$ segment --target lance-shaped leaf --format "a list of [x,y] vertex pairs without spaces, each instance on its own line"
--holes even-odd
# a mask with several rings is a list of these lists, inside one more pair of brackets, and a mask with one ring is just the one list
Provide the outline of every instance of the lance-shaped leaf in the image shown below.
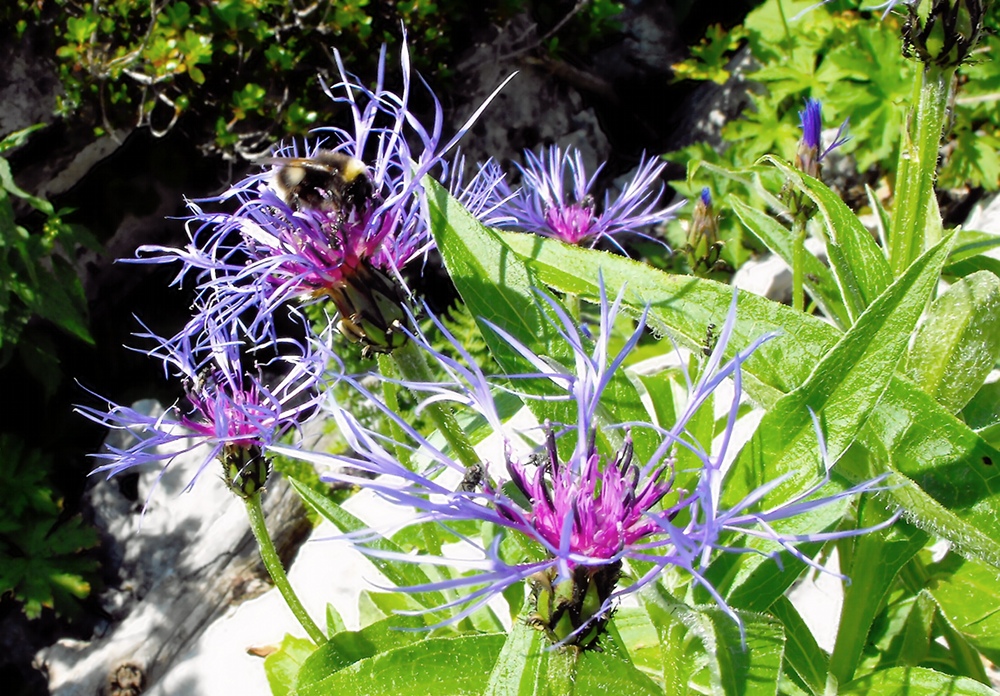
[[[603,252],[569,246],[533,235],[500,232],[501,241],[519,256],[539,281],[560,291],[594,298],[598,291],[597,279],[599,271],[610,288],[627,287],[624,302],[637,314],[649,304],[649,323],[655,329],[667,333],[681,344],[697,350],[703,345],[709,325],[723,326],[732,300],[733,288],[710,280],[665,273],[642,263]],[[778,337],[760,346],[743,367],[748,378],[744,385],[754,398],[767,406],[805,381],[816,364],[842,335],[838,330],[821,320],[751,293],[741,292],[738,299],[737,317],[726,354],[728,358],[766,333],[777,332]]]
[[1000,280],[989,271],[980,271],[959,280],[933,303],[908,352],[906,366],[907,375],[924,391],[932,396],[951,413],[958,413],[976,393],[1000,356]]
[[[852,679],[867,640],[871,624],[893,584],[900,569],[921,549],[928,539],[927,534],[909,525],[898,524],[888,529],[868,533],[857,538],[849,566],[842,569],[853,581],[846,587],[835,646],[830,661],[830,673],[842,684]],[[886,513],[877,505],[863,503],[861,524],[871,526],[884,520]]]
[[[334,653],[326,646],[312,655],[305,663],[298,679],[296,691],[297,696],[321,696],[365,694],[369,696],[395,696],[399,694],[448,694],[454,696],[479,696],[504,642],[503,634],[483,634],[452,637],[428,638],[383,651],[379,650],[359,659],[355,659],[333,671],[323,671],[327,666],[323,661]],[[364,651],[373,646],[367,642],[364,630],[352,636]],[[351,652],[353,648],[342,646],[345,651]],[[386,644],[392,640],[385,636]]]
[[496,662],[485,689],[481,692],[486,696],[582,696],[603,692],[612,686],[623,693],[652,696],[663,693],[653,681],[634,666],[611,624],[609,632],[601,640],[600,651],[591,650],[583,651],[554,649],[542,631],[529,626],[525,615],[514,624]]
[[659,586],[651,585],[640,592],[640,600],[660,634],[661,652],[663,656],[666,693],[687,693],[693,683],[696,691],[732,696],[746,694],[776,694],[785,644],[785,636],[780,624],[765,616],[744,612],[739,613],[745,629],[745,645],[741,638],[739,626],[718,608],[693,608],[676,601]]
[[840,686],[837,693],[843,695],[872,696],[895,696],[899,694],[910,696],[937,696],[944,694],[951,696],[995,696],[996,692],[988,686],[969,678],[955,676],[920,667],[895,667],[887,669],[880,670]]
[[741,452],[730,473],[723,494],[724,505],[734,505],[759,485],[781,478],[783,482],[769,498],[769,505],[779,503],[804,490],[816,480],[822,466],[812,414],[816,414],[821,424],[830,463],[835,462],[852,443],[886,391],[948,255],[952,238],[941,242],[918,259],[908,270],[868,307],[837,345],[824,356],[808,379],[801,387],[780,400],[765,415],[750,442]]

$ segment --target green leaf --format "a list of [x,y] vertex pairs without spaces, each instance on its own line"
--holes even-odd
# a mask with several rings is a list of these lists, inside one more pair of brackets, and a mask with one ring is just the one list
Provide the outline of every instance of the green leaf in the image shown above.
[[910,348],[906,364],[907,375],[924,391],[932,396],[951,413],[956,413],[964,407],[976,393],[1000,356],[1000,280],[989,271],[980,271],[958,281],[933,303]]
[[[742,641],[738,624],[718,608],[691,608],[673,599],[660,586],[650,586],[640,591],[640,600],[660,633],[666,693],[687,693],[693,681],[697,690],[725,695],[760,694],[776,694],[784,651],[785,637],[780,624],[768,617],[747,612],[739,612],[745,631],[746,641]],[[694,643],[700,643],[700,649],[693,650]]]
[[[289,483],[304,501],[343,532],[352,532],[367,529],[368,526],[335,503],[306,485],[288,476]],[[424,584],[431,582],[428,576],[415,564],[388,560],[375,557],[367,558],[381,573],[398,587],[405,587]],[[422,592],[407,595],[426,608],[434,608],[447,602],[446,598],[439,592]],[[392,553],[404,553],[402,549],[392,542],[382,537],[367,543],[371,548]]]
[[1000,663],[1000,594],[997,589],[1000,585],[1000,572],[994,567],[950,553],[938,563],[926,568],[931,578],[928,588],[949,623],[990,660],[995,663]]
[[876,672],[840,686],[838,693],[844,695],[855,694],[866,696],[994,696],[996,692],[991,688],[972,679],[944,674],[930,669],[918,667],[894,667]]
[[[593,298],[597,296],[597,275],[601,271],[608,289],[627,288],[623,302],[637,314],[650,305],[649,323],[653,328],[669,335],[681,344],[697,351],[703,344],[708,325],[724,326],[735,289],[707,279],[667,274],[645,264],[603,252],[569,246],[533,235],[504,232],[499,235],[502,242],[520,257],[539,281],[560,291]],[[726,356],[730,357],[766,333],[775,332],[780,335],[759,348],[745,365],[745,386],[754,398],[768,406],[803,382],[823,356],[840,338],[840,332],[825,322],[751,293],[738,292],[737,318]]]
[[620,606],[616,611],[613,617],[613,624],[619,634],[621,644],[627,647],[630,656],[633,662],[643,673],[656,679],[660,678],[662,659],[658,632],[651,622],[647,613],[639,607],[627,606]]
[[[479,696],[504,643],[505,636],[501,634],[488,634],[426,639],[386,651],[380,651],[332,671],[323,671],[318,659],[319,654],[327,655],[326,646],[307,661],[297,681],[296,696],[355,696],[360,693],[369,696],[397,696],[401,694],[447,694],[451,696]],[[359,648],[364,649],[369,646],[362,642]]]
[[604,692],[611,686],[622,689],[629,694],[658,694],[663,693],[649,678],[636,669],[613,629],[602,637],[599,650],[554,649],[543,632],[530,627],[524,619],[515,622],[497,660],[483,694],[494,696],[579,696]]
[[[835,277],[831,272],[820,260],[807,252],[804,256],[804,279],[807,289],[823,310],[825,314],[834,318],[841,327],[847,327],[852,323]],[[783,259],[790,267],[793,262],[793,244],[792,233],[770,216],[747,205],[736,198],[730,201],[735,212],[743,224],[773,252]]]
[[391,616],[382,619],[358,631],[346,631],[333,635],[327,643],[315,650],[304,662],[298,673],[296,684],[297,688],[307,685],[315,685],[331,674],[376,655],[427,639],[428,633],[419,629],[424,627],[423,621],[416,617],[398,616]]
[[21,439],[13,435],[5,434],[0,437],[0,477],[5,483],[5,493],[0,499],[0,595],[11,593],[15,600],[23,604],[23,611],[30,618],[37,618],[44,608],[55,609],[57,613],[72,616],[80,611],[79,601],[90,593],[89,579],[95,574],[97,563],[79,552],[97,545],[96,530],[84,523],[79,515],[64,519],[60,502],[54,495],[48,479],[53,465],[48,455],[42,451],[27,447]]
[[316,650],[316,646],[310,640],[286,634],[277,651],[267,656],[264,661],[264,671],[273,696],[287,696],[293,692],[296,678],[301,667],[309,656]]
[[329,636],[347,630],[346,625],[340,613],[332,603],[328,603],[326,610],[326,631]]
[[976,394],[962,410],[961,417],[969,426],[977,431],[995,445],[996,441],[990,440],[984,429],[992,429],[1000,424],[1000,382],[989,382],[981,386]]
[[21,146],[26,143],[31,133],[46,127],[46,123],[38,123],[8,134],[0,140],[0,154],[7,151]]
[[962,229],[956,232],[958,238],[948,263],[953,264],[984,254],[1000,245],[1000,235],[986,232]]
[[1000,452],[964,423],[948,413],[932,398],[904,379],[897,377],[867,425],[863,438],[868,454],[856,452],[838,463],[837,471],[856,483],[884,471],[897,472],[889,480],[887,494],[906,510],[908,519],[920,528],[947,539],[964,554],[970,554],[1000,568],[1000,470]]
[[908,270],[868,307],[837,345],[823,357],[808,380],[798,389],[780,400],[766,413],[750,442],[740,453],[727,478],[722,499],[725,506],[734,505],[763,483],[784,477],[784,482],[767,497],[771,506],[805,490],[819,478],[822,466],[812,414],[819,418],[830,462],[835,462],[851,444],[887,389],[913,330],[937,281],[953,239],[944,240],[918,259]]
[[[853,676],[865,646],[872,622],[882,605],[900,570],[924,545],[928,538],[927,534],[904,523],[897,523],[887,529],[867,533],[856,538],[850,562],[841,570],[852,579],[844,591],[844,598],[835,646],[830,661],[830,674],[844,684]],[[862,504],[861,526],[872,526],[884,520],[887,514],[875,504],[865,500]]]
[[908,606],[903,626],[883,654],[880,662],[885,665],[918,666],[926,660],[929,654],[937,605],[932,596],[925,590],[921,590],[916,596],[906,602]]
[[31,195],[19,187],[15,182],[8,162],[5,158],[0,158],[0,186],[8,192],[27,201],[34,208],[49,216],[54,215],[54,209],[51,203],[39,197]]
[[[468,309],[476,319],[493,357],[508,374],[538,371],[482,321],[488,321],[500,327],[538,354],[555,360],[572,369],[573,356],[569,347],[543,315],[535,290],[544,287],[521,257],[513,253],[495,232],[483,226],[436,182],[427,177],[424,184],[428,192],[428,202],[435,239],[449,273]],[[607,424],[648,420],[648,414],[640,402],[636,388],[621,371],[610,379],[601,402]],[[576,415],[572,404],[532,398],[526,403],[539,421],[571,422]],[[638,428],[632,432],[636,455],[641,459],[649,456],[659,442],[648,429]],[[602,428],[598,434],[606,453],[617,450],[620,445],[617,432]],[[562,391],[545,379],[535,383],[541,394],[557,394]],[[609,294],[615,294],[614,286],[609,286]]]
[[783,625],[786,638],[784,658],[815,696],[823,695],[825,688],[829,663],[829,657],[818,645],[812,633],[792,603],[786,597],[782,597],[771,605],[771,612]]
[[892,273],[883,253],[867,230],[840,197],[819,180],[804,174],[777,158],[768,157],[764,159],[782,171],[791,183],[810,198],[819,210],[827,240],[827,252],[850,316],[855,319],[887,288],[892,280]]

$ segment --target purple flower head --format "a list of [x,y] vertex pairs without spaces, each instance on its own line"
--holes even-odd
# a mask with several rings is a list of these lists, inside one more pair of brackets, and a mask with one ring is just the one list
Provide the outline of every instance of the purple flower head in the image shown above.
[[[422,211],[423,177],[446,165],[441,158],[452,149],[490,101],[492,95],[448,141],[443,140],[443,110],[433,92],[434,122],[426,128],[408,108],[412,83],[405,37],[401,54],[402,89],[398,94],[385,86],[386,49],[381,51],[375,84],[371,89],[347,71],[335,51],[341,82],[324,89],[333,102],[352,115],[352,128],[317,128],[318,139],[302,146],[293,143],[281,147],[263,162],[268,168],[243,179],[217,198],[188,203],[192,213],[188,223],[190,242],[183,250],[150,245],[139,248],[140,261],[156,263],[181,261],[177,284],[190,272],[196,275],[199,289],[214,296],[209,302],[220,323],[234,321],[247,310],[254,315],[247,326],[254,337],[270,333],[272,312],[289,300],[310,301],[332,297],[345,321],[352,322],[378,303],[373,298],[359,309],[356,305],[373,277],[392,300],[405,296],[398,270],[433,247],[433,241]],[[205,207],[223,204],[236,208],[234,213],[211,212]]]
[[[108,462],[94,469],[92,474],[106,473],[109,478],[137,466],[156,464],[165,469],[177,456],[204,446],[204,458],[188,485],[189,489],[212,461],[220,459],[227,482],[238,494],[250,494],[262,486],[268,470],[265,452],[278,438],[316,413],[321,394],[317,388],[326,360],[321,354],[287,340],[277,344],[283,355],[248,369],[245,365],[246,349],[227,327],[204,326],[201,334],[186,332],[168,341],[146,332],[139,337],[154,339],[158,345],[147,353],[163,360],[165,371],[182,381],[187,395],[163,415],[150,415],[109,402],[107,411],[78,405],[77,412],[112,429],[134,431],[139,439],[127,448],[112,447],[93,456]],[[279,375],[270,380],[262,375],[265,370]]]
[[[665,569],[678,569],[703,586],[738,623],[739,619],[703,574],[706,567],[720,552],[750,553],[753,549],[727,546],[731,531],[764,537],[804,559],[792,544],[858,533],[846,532],[786,534],[775,530],[772,524],[873,488],[875,481],[826,497],[819,497],[820,484],[788,503],[758,511],[761,499],[781,481],[766,484],[729,510],[720,506],[724,462],[741,400],[741,366],[769,336],[762,337],[726,361],[723,357],[735,322],[736,297],[716,343],[674,424],[614,423],[601,396],[644,332],[646,313],[616,355],[610,349],[611,331],[621,307],[622,295],[610,303],[601,285],[598,335],[592,341],[554,299],[541,295],[551,324],[572,351],[572,368],[536,353],[498,326],[491,329],[530,364],[534,372],[506,377],[510,384],[486,377],[462,346],[438,323],[459,359],[434,351],[420,334],[410,337],[438,363],[448,377],[441,383],[407,383],[408,388],[427,395],[422,403],[445,400],[476,412],[503,441],[502,455],[484,456],[481,470],[468,470],[390,410],[358,377],[343,377],[413,441],[406,445],[365,427],[348,411],[332,401],[328,408],[351,447],[351,455],[327,455],[277,447],[275,451],[319,464],[350,467],[376,475],[374,479],[340,471],[328,474],[329,479],[366,487],[389,501],[415,509],[414,522],[436,521],[450,528],[450,523],[465,520],[493,523],[538,549],[532,559],[505,557],[498,534],[489,545],[461,536],[479,555],[479,560],[461,563],[477,572],[442,581],[402,589],[409,592],[470,589],[445,607],[462,607],[450,621],[466,616],[518,581],[530,580],[535,610],[528,621],[544,629],[555,642],[591,646],[599,636],[619,598],[656,580]],[[492,394],[498,389],[509,390],[526,399],[559,399],[575,406],[575,422],[543,425],[543,443],[527,448],[523,438],[536,429],[516,431],[502,421]],[[719,385],[731,379],[734,387],[719,455],[707,453],[687,432],[688,423],[712,398]],[[689,449],[700,463],[690,491],[673,489],[676,449]],[[448,565],[449,558],[390,553],[364,546],[373,532],[353,537],[365,553],[394,560]],[[660,445],[646,459],[637,458],[631,435],[638,427],[657,433]],[[413,472],[394,453],[413,445],[432,462],[424,472]],[[546,379],[560,389],[543,397],[518,390],[522,380]],[[624,565],[634,560],[651,568],[624,588],[617,585]],[[449,485],[441,472],[449,469],[465,474],[460,485]]]
[[825,150],[822,146],[822,109],[820,100],[807,98],[804,110],[799,112],[801,126],[803,133],[796,159],[796,166],[805,173],[816,178],[820,176],[822,160],[833,150],[845,143],[849,138],[843,134],[849,124],[847,119],[842,123],[833,141]]
[[498,189],[507,200],[498,209],[513,221],[504,225],[558,239],[569,244],[592,247],[602,239],[608,239],[617,246],[613,236],[626,231],[641,234],[643,229],[671,220],[683,202],[662,208],[658,207],[664,186],[656,182],[666,165],[654,159],[641,161],[637,173],[614,201],[607,193],[600,211],[591,191],[603,164],[588,179],[580,151],[570,147],[564,154],[558,146],[551,146],[547,156],[525,151],[526,165],[517,165],[522,177],[521,189],[513,193],[504,183]]

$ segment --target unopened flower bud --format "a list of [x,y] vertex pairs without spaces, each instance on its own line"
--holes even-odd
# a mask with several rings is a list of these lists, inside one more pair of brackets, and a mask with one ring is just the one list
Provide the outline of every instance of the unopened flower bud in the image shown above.
[[718,221],[713,207],[710,189],[706,186],[696,202],[687,238],[687,251],[690,267],[695,272],[712,270],[718,260],[722,245],[718,238]]
[[235,443],[225,445],[220,455],[224,471],[224,478],[231,491],[239,497],[244,499],[249,498],[262,489],[265,485],[271,471],[271,462],[262,452],[259,446],[253,445],[248,446]]
[[903,28],[904,54],[910,57],[915,56],[925,64],[943,67],[954,67],[963,63],[978,43],[982,30],[985,11],[983,0],[922,0],[907,5],[907,19]]

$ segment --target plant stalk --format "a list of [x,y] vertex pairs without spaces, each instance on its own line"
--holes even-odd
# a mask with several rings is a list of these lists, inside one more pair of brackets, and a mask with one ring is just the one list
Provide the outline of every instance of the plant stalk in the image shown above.
[[256,539],[264,565],[292,613],[302,626],[312,641],[318,645],[324,644],[327,640],[325,635],[313,621],[299,599],[291,585],[267,529],[260,499],[260,490],[244,499],[252,531]]
[[[439,401],[427,405],[426,411],[453,451],[457,459],[467,468],[480,464],[480,459],[466,435],[460,427],[451,410]],[[419,347],[412,341],[407,341],[404,345],[393,350],[391,354],[402,377],[406,380],[429,383],[434,381],[425,356]]]
[[792,290],[793,308],[799,311],[804,311],[804,275],[805,253],[806,227],[805,221],[797,215],[793,225],[793,260],[792,269],[793,273],[792,284]]
[[947,116],[947,109],[956,68],[929,65],[915,75],[913,103],[917,106],[909,112],[907,124],[903,131],[896,176],[895,200],[891,227],[889,256],[894,276],[899,277],[919,255],[937,241],[941,233],[940,215],[933,200],[940,144]]

